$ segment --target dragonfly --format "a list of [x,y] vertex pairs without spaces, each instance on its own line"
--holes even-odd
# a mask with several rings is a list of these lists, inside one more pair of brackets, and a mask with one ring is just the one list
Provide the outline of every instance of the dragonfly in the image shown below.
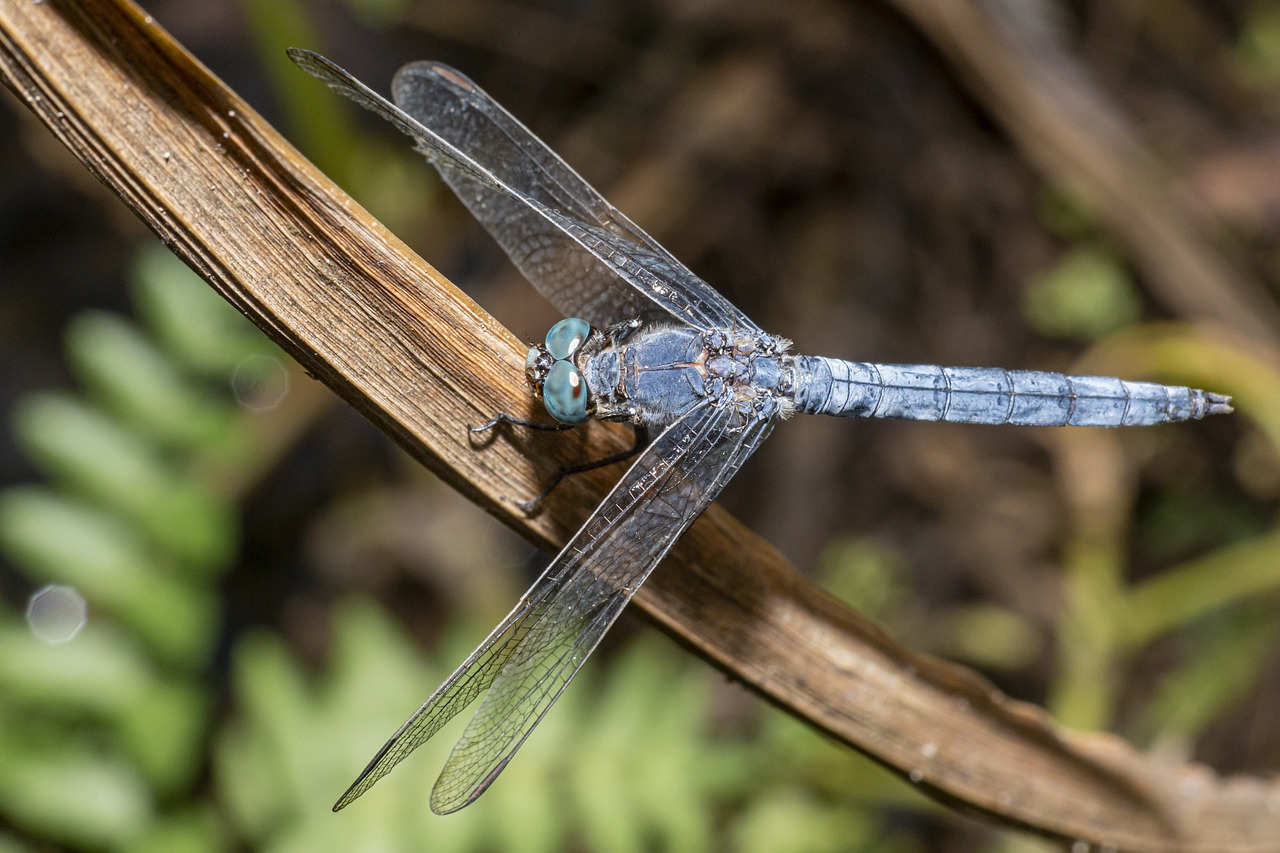
[[[1118,427],[1184,421],[1232,411],[1229,397],[1186,387],[1039,371],[866,363],[790,353],[791,342],[766,332],[602,197],[543,142],[462,73],[437,62],[412,62],[395,74],[390,102],[331,61],[311,51],[289,49],[295,64],[405,133],[532,284],[565,315],[528,354],[525,371],[529,386],[557,426],[568,427],[596,418],[624,422],[653,435],[619,481],[510,613],[382,747],[334,806],[335,812],[349,805],[455,716],[485,694],[441,771],[428,804],[441,815],[468,806],[489,788],[550,709],[647,577],[781,420],[798,413],[988,424]],[[480,429],[521,420],[502,414]]]

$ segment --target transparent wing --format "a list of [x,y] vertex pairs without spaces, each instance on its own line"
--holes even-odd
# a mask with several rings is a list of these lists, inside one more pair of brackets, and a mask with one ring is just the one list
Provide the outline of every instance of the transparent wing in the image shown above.
[[701,514],[771,430],[772,419],[743,422],[737,414],[704,405],[668,428],[647,448],[511,614],[395,734],[335,805],[335,811],[352,802],[486,689],[488,693],[451,753],[431,795],[431,808],[441,815],[464,807],[486,790],[557,698],[641,584],[696,517]]
[[440,64],[421,62],[401,68],[393,84],[397,107],[322,56],[292,48],[288,53],[295,63],[336,90],[391,122],[415,141],[417,147],[500,244],[523,274],[566,316],[581,316],[600,328],[625,319],[671,317],[700,329],[733,328],[755,332],[759,328],[733,305],[600,196],[547,146],[461,73]]
[[[610,266],[624,279],[637,266],[683,292],[688,307],[697,318],[695,325],[754,328],[749,319],[713,288],[690,271],[655,240],[615,208],[527,128],[472,81],[447,65],[418,61],[399,70],[392,84],[393,99],[400,108],[462,151],[467,152],[506,185],[589,227],[598,226],[599,238],[635,263]],[[595,275],[577,280],[562,278],[553,267],[526,273],[563,313],[572,315],[602,299],[612,322],[632,316],[617,314],[617,305],[629,303],[642,314],[652,308],[635,302],[635,290],[622,294],[616,277]],[[441,174],[504,247],[519,246],[539,237],[544,226],[510,207],[510,203],[481,187],[468,186],[468,178],[446,169]],[[680,320],[691,321],[685,310],[680,312]],[[641,288],[647,300],[651,291]]]

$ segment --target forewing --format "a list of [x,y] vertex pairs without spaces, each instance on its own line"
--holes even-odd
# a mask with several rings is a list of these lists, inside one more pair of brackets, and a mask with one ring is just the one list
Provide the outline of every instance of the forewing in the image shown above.
[[498,673],[543,611],[558,585],[553,573],[557,568],[553,563],[511,612],[383,746],[333,807],[335,813],[353,802],[409,754],[431,737],[491,685]]
[[334,806],[335,812],[351,803],[488,688],[490,692],[452,752],[433,791],[430,806],[439,813],[451,812],[474,800],[490,785],[559,695],[642,582],[693,520],[704,510],[772,428],[772,420],[754,421],[731,433],[733,416],[707,406],[693,411],[663,432],[644,452],[511,613],[384,745]]
[[[393,99],[400,108],[454,146],[467,153],[505,185],[590,228],[598,227],[601,239],[684,294],[688,304],[679,317],[689,323],[691,312],[696,326],[754,328],[753,324],[731,303],[682,264],[660,244],[607,201],[531,131],[466,76],[448,66],[431,62],[415,62],[399,70],[392,84]],[[528,269],[528,263],[521,268],[565,315],[581,315],[581,306],[594,304],[601,298],[612,322],[652,312],[652,306],[637,300],[654,300],[650,290],[639,294],[607,275],[573,279],[561,277],[556,268]],[[510,207],[486,188],[471,186],[466,175],[451,174],[447,165],[441,174],[504,247],[516,247],[539,241],[545,227]],[[622,305],[641,313],[617,314]],[[628,278],[628,270],[614,267],[615,272]],[[672,308],[658,297],[664,311]],[[543,257],[532,267],[547,263]]]
[[748,318],[601,197],[535,136],[459,72],[438,64],[416,63],[401,70],[394,85],[397,98],[407,109],[397,107],[328,60],[307,50],[289,49],[293,62],[337,91],[392,123],[409,137],[501,245],[522,273],[565,315],[582,317],[601,328],[623,319],[669,317],[700,328],[758,329]]
[[691,523],[701,514],[771,430],[771,419],[738,423],[736,414],[708,406],[693,411],[670,427],[648,448],[551,565],[549,572],[559,579],[556,590],[527,624],[527,632],[509,655],[477,711],[454,748],[431,794],[431,808],[441,815],[463,807],[482,794],[496,778],[569,683],[632,596]]

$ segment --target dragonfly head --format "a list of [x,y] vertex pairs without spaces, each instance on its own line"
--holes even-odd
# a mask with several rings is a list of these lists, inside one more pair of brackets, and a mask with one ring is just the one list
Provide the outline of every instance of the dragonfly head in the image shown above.
[[526,376],[536,395],[551,416],[562,423],[579,424],[589,419],[593,410],[584,376],[574,360],[594,331],[587,321],[577,318],[566,318],[551,328],[542,344],[535,344],[529,351],[526,361]]

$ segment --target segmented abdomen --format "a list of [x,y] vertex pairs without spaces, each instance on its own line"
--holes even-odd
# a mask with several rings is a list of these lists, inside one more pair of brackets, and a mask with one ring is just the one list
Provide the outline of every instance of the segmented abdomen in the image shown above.
[[820,357],[797,356],[795,401],[798,411],[849,417],[873,417],[968,423],[1061,426],[1129,426],[1198,419],[1208,414],[1232,411],[1227,397],[1181,386],[1126,381],[1111,377],[1069,376],[1059,373],[980,368],[858,363]]

